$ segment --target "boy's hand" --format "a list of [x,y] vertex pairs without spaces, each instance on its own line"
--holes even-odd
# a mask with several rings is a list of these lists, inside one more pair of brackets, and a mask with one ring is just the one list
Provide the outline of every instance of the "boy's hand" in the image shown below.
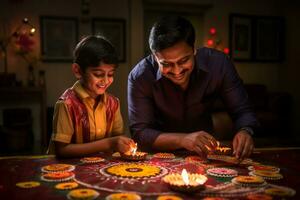
[[123,136],[118,136],[111,138],[113,139],[112,146],[113,150],[117,151],[121,153],[124,153],[130,150],[132,146],[135,146],[135,144],[133,140],[127,137]]

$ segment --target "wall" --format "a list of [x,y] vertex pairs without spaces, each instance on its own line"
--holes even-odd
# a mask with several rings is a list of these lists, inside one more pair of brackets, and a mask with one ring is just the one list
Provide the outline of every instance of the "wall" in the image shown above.
[[[208,30],[203,34],[204,42],[208,37],[208,31],[211,26],[216,27],[221,36],[222,42],[228,46],[228,16],[230,12],[257,15],[277,15],[286,16],[287,22],[287,58],[285,62],[281,63],[236,63],[237,70],[245,83],[261,83],[267,85],[268,89],[275,91],[278,90],[289,91],[293,96],[295,101],[294,110],[294,125],[300,119],[300,108],[298,104],[300,97],[297,86],[299,83],[297,76],[299,59],[297,52],[299,52],[299,28],[297,19],[299,19],[298,8],[300,3],[292,3],[288,4],[282,0],[247,0],[242,3],[238,0],[228,0],[224,1],[216,0],[190,0],[183,3],[208,8],[203,11],[203,30]],[[122,18],[126,19],[127,27],[127,58],[125,63],[121,63],[111,90],[116,96],[120,97],[122,105],[122,113],[127,123],[127,103],[126,94],[127,76],[130,70],[143,56],[144,43],[143,22],[143,0],[109,0],[111,1],[90,0],[90,16],[95,17],[101,17]],[[1,1],[0,15],[2,24],[3,21],[12,30],[19,21],[24,17],[28,17],[37,28],[39,30],[39,15],[76,16],[80,17],[81,13],[80,0],[67,0],[63,1],[55,0],[23,0],[17,1],[12,0]],[[70,69],[71,63],[45,63],[41,62],[37,68],[46,70],[47,92],[47,102],[48,106],[53,106],[56,100],[65,89],[73,84],[74,79]],[[25,83],[26,77],[26,63],[21,59],[11,55],[9,61],[9,72],[17,72],[17,78]],[[79,23],[79,35],[89,34],[91,30],[89,22],[84,24]],[[155,0],[146,0],[151,3],[170,2],[173,4],[182,4],[182,1],[170,0],[161,1]],[[39,32],[34,36],[37,46],[37,50],[39,50]],[[295,125],[294,132],[299,134],[300,128]],[[4,71],[2,62],[0,65],[0,71]]]

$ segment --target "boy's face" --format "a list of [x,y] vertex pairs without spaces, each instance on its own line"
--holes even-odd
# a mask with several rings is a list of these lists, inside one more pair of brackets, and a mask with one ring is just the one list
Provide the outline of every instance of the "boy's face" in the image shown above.
[[190,75],[194,67],[194,58],[195,50],[185,42],[180,42],[168,48],[161,51],[157,52],[154,53],[156,60],[159,66],[159,69],[162,75],[170,80],[175,84],[180,86],[182,89],[186,89],[188,85],[189,81]]
[[99,66],[95,67],[88,67],[82,75],[82,79],[83,85],[89,94],[92,98],[95,98],[100,95],[104,94],[104,93],[108,87],[112,84],[114,76],[116,65],[112,64],[108,64],[102,63]]

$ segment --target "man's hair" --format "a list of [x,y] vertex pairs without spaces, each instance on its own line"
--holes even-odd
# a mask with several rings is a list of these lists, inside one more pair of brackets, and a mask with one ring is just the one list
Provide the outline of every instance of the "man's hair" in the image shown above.
[[186,19],[180,16],[165,16],[155,23],[151,29],[150,35],[149,38],[149,46],[152,52],[155,52],[163,50],[172,46],[181,41],[186,42],[189,46],[194,47],[195,39],[195,30],[192,24]]
[[80,67],[82,71],[85,71],[87,67],[98,67],[101,62],[107,64],[115,64],[117,67],[118,61],[118,56],[116,51],[114,47],[105,37],[101,36],[89,36],[85,37],[77,44],[73,53],[74,55],[74,63],[77,63]]

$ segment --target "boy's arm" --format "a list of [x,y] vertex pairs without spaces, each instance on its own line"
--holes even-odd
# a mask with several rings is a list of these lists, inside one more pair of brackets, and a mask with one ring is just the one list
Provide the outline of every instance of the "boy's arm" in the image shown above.
[[84,156],[95,153],[100,152],[109,152],[118,151],[121,153],[123,153],[131,149],[129,148],[134,144],[133,140],[127,137],[121,136],[116,136],[114,137],[106,138],[99,140],[87,143],[77,144],[70,144],[59,142],[55,142],[55,147],[56,155],[60,156],[61,157],[73,157]]

